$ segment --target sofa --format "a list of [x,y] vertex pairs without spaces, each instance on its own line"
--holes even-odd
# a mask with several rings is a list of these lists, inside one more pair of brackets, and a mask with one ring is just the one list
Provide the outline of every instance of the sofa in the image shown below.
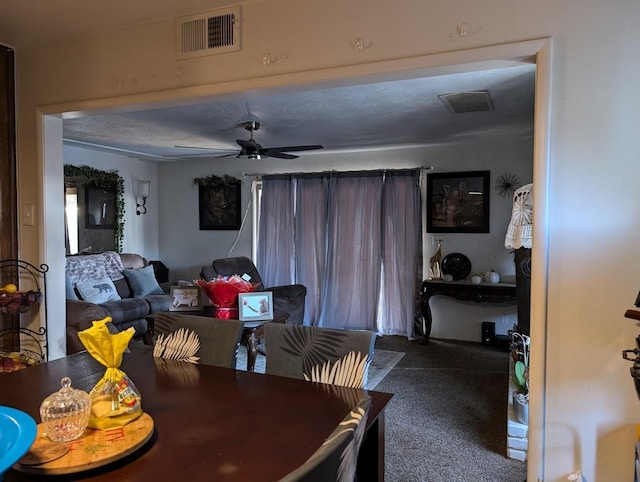
[[169,283],[158,283],[153,266],[141,255],[129,253],[123,254],[110,251],[98,254],[67,256],[65,272],[66,301],[67,355],[84,349],[76,333],[91,326],[91,322],[108,316],[112,318],[113,327],[119,332],[132,326],[135,330],[134,340],[149,344],[151,340],[147,318],[150,314],[162,311],[169,311],[170,302]]

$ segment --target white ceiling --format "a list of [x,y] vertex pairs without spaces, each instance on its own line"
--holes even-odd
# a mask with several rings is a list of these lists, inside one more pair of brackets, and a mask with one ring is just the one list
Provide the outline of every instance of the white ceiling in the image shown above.
[[[212,157],[239,151],[236,139],[249,139],[249,133],[236,125],[243,120],[259,120],[262,125],[255,135],[256,141],[264,147],[322,144],[325,149],[313,153],[450,143],[472,142],[495,137],[525,138],[533,135],[535,64],[514,62],[505,67],[446,75],[295,92],[245,96],[239,94],[233,99],[186,106],[99,115],[88,113],[63,121],[64,139],[69,144],[108,149],[146,159],[171,160],[205,154]],[[104,2],[32,0],[1,0],[0,5],[0,43],[9,38],[14,46],[86,32],[117,28],[155,19],[173,17],[194,11],[200,2],[196,0],[157,0],[150,9],[148,3],[119,0]],[[495,111],[451,114],[437,95],[487,90],[494,104]],[[176,145],[215,149],[210,151],[176,148]],[[212,8],[231,3],[219,0],[211,3]]]
[[[92,147],[106,147],[142,158],[172,160],[198,156],[214,157],[239,151],[236,139],[249,139],[249,133],[237,125],[245,120],[258,120],[262,125],[255,135],[255,140],[265,148],[273,147],[320,144],[328,151],[361,150],[448,143],[464,143],[496,137],[526,138],[533,135],[535,65],[525,64],[511,67],[439,76],[291,93],[281,93],[226,101],[141,111],[80,117],[64,120],[64,137],[67,143]],[[452,114],[438,96],[444,94],[488,90],[495,111]],[[194,149],[176,148],[193,145]]]

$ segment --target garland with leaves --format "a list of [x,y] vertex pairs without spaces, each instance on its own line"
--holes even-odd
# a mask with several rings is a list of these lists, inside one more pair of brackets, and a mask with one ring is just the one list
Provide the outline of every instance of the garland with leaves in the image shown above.
[[203,177],[198,177],[193,179],[193,186],[199,186],[215,188],[217,189],[229,184],[241,184],[241,180],[232,176],[224,174],[223,176],[211,175]]
[[100,170],[86,165],[79,166],[69,165],[64,165],[64,177],[85,177],[89,186],[95,187],[106,190],[115,190],[116,194],[116,199],[115,203],[116,213],[114,238],[115,244],[115,252],[121,253],[124,235],[125,212],[124,189],[124,179],[119,175],[117,170],[107,171]]

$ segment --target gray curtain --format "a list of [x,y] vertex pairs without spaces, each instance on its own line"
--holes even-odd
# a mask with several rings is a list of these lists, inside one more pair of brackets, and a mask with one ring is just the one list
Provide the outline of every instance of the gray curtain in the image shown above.
[[296,231],[298,235],[296,239],[296,250],[300,255],[296,257],[297,280],[307,288],[307,295],[305,301],[305,325],[317,326],[320,318],[321,295],[327,259],[327,214],[329,198],[329,175],[302,175],[297,179],[296,194]]
[[379,330],[382,334],[405,334],[409,337],[413,336],[414,321],[416,314],[421,317],[417,300],[419,296],[419,288],[422,278],[422,265],[421,248],[422,244],[421,209],[421,198],[419,186],[419,171],[388,171],[386,176],[382,210],[384,214],[383,223],[382,267],[380,303],[378,308]]
[[[417,280],[421,278],[419,256],[421,245],[419,170],[377,171],[351,173],[311,174],[288,177],[288,183],[280,176],[264,176],[258,247],[261,274],[272,280],[270,270],[283,273],[285,263],[293,281],[307,286],[305,324],[333,328],[365,329],[384,334],[400,334],[411,336],[416,304]],[[264,226],[269,221],[273,226]]]
[[256,265],[261,276],[265,287],[280,286],[296,283],[295,269],[294,214],[294,188],[295,184],[291,176],[272,176],[268,182],[264,182],[262,189],[258,239],[258,245]]
[[377,331],[376,323],[377,303],[380,286],[382,232],[381,228],[382,210],[383,172],[378,172],[367,173],[335,175],[331,177],[329,185],[329,200],[327,222],[327,264],[322,286],[319,327],[362,329]]

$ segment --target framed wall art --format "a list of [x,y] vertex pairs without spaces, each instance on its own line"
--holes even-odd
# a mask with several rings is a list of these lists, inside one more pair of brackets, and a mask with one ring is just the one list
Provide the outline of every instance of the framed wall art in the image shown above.
[[199,185],[199,224],[200,230],[239,230],[241,223],[241,185],[238,183],[228,183],[220,185]]
[[200,308],[200,290],[198,287],[170,286],[170,297],[171,301],[169,311],[198,311]]
[[256,292],[242,293],[238,294],[239,319],[242,321],[267,320],[273,320],[273,293],[264,291],[266,292]]
[[427,175],[427,233],[488,233],[490,228],[489,220],[490,206],[490,190],[489,186],[490,176],[490,171],[465,171],[461,172],[437,173]]

